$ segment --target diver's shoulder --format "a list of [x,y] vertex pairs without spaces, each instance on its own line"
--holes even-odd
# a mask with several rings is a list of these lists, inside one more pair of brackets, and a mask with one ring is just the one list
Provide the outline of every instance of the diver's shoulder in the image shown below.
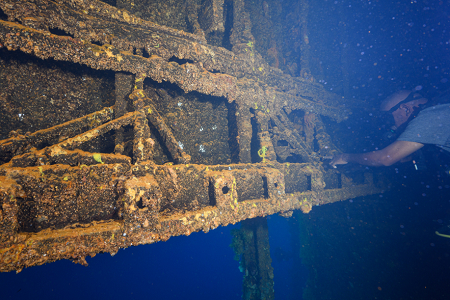
[[421,114],[423,112],[442,111],[450,111],[450,103],[435,103],[433,104],[428,106],[421,110]]

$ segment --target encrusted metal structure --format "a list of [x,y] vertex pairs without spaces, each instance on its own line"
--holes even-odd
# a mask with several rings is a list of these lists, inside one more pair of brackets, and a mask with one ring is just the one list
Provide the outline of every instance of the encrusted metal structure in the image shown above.
[[[0,96],[4,118],[14,115],[16,119],[2,123],[2,134],[10,130],[10,137],[0,140],[0,270],[5,272],[64,259],[86,264],[85,257],[101,252],[116,253],[120,248],[156,242],[202,230],[206,232],[219,226],[277,213],[288,216],[297,208],[308,214],[312,207],[382,191],[382,184],[375,185],[371,173],[362,174],[359,180],[323,168],[322,157],[337,151],[325,129],[322,116],[338,122],[349,116],[341,97],[325,91],[320,85],[300,77],[292,77],[269,65],[255,49],[249,18],[242,0],[234,0],[226,13],[234,16],[229,38],[232,50],[210,45],[205,37],[212,32],[219,36],[225,32],[224,1],[204,1],[200,7],[195,1],[185,1],[186,13],[192,29],[191,33],[143,20],[132,13],[132,2],[122,3],[122,9],[94,0],[1,0],[0,7],[3,17],[0,21],[0,45],[3,55],[20,53],[45,60],[62,68],[67,65],[108,72],[115,93],[108,96],[109,86],[101,90],[94,75],[67,76],[67,87],[57,80],[53,84],[61,85],[60,98],[38,92],[53,88],[40,81],[31,88],[24,88],[12,96],[8,94],[5,82],[25,82],[42,71],[31,63],[17,66],[15,73],[2,74],[3,92]],[[97,102],[89,100],[94,94],[107,100]],[[20,130],[4,126],[20,123]],[[51,66],[45,78],[50,78]]]

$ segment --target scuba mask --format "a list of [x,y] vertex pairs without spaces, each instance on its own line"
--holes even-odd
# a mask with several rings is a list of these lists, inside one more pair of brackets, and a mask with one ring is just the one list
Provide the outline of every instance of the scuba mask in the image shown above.
[[[395,121],[392,113],[399,109],[402,104],[406,103],[423,98],[419,93],[411,92],[407,97],[392,107],[387,111],[379,111],[377,114],[377,120],[379,128],[383,128],[387,131],[382,135],[382,140],[394,142],[398,136],[399,128],[395,125]],[[399,127],[405,129],[408,122],[406,122]]]

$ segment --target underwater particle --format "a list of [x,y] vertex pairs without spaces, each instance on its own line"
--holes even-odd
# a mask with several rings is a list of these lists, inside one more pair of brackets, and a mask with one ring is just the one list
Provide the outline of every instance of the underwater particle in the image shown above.
[[44,215],[40,215],[36,218],[37,222],[42,223],[40,222],[48,221],[48,217]]
[[202,153],[206,152],[206,151],[203,145],[200,145],[199,148],[199,152],[203,152]]
[[204,130],[202,126],[200,129],[200,133],[201,132]]
[[214,130],[218,129],[217,128],[217,126],[215,125],[211,128]]
[[183,144],[180,140],[178,143],[178,146],[181,147],[179,148],[183,150],[184,145]]
[[178,106],[181,107],[182,106],[182,102],[178,102]]

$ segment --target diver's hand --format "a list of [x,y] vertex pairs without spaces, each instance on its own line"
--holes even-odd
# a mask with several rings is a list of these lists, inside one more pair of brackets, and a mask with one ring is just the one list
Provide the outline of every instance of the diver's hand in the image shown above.
[[344,153],[340,154],[335,155],[329,163],[333,168],[336,168],[336,165],[345,164],[347,164],[348,163],[347,158],[348,155]]

